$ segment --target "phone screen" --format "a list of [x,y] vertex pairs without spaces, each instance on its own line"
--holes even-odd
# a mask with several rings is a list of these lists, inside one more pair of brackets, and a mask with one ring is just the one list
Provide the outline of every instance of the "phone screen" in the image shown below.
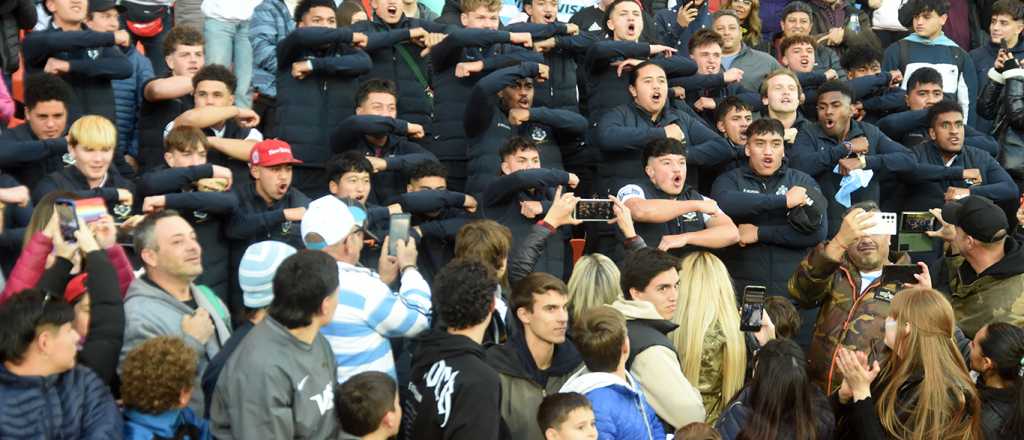
[[744,290],[741,308],[741,331],[752,332],[760,331],[764,308],[764,304],[766,293],[766,287],[762,286],[747,286]]
[[901,233],[924,233],[927,231],[932,231],[936,229],[936,219],[932,213],[925,211],[923,212],[903,212],[902,214],[900,230]]
[[58,219],[61,235],[65,242],[72,243],[76,241],[75,233],[79,228],[77,216],[75,208],[75,201],[67,199],[56,199],[54,207],[58,215]]
[[604,199],[580,199],[577,204],[574,213],[574,218],[578,220],[587,221],[607,221],[614,218],[614,214],[611,201]]
[[922,273],[921,268],[914,264],[908,264],[906,265],[898,264],[883,266],[882,278],[881,283],[883,286],[892,284],[896,284],[897,288],[901,288],[905,284],[915,284],[917,281],[914,275]]
[[409,230],[411,222],[411,215],[407,213],[401,213],[399,214],[394,214],[390,217],[389,230],[388,234],[389,238],[388,242],[389,242],[387,251],[389,255],[393,256],[397,255],[397,241],[406,241],[409,237]]

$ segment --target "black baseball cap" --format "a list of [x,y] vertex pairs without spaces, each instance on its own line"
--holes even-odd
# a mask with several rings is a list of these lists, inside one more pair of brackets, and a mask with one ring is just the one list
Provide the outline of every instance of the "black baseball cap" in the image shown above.
[[970,236],[985,243],[993,243],[1007,236],[1009,227],[1006,215],[1003,210],[986,197],[971,195],[961,199],[946,203],[942,209],[942,217],[946,222],[961,228]]
[[106,11],[112,9],[116,8],[120,12],[124,12],[125,9],[123,5],[121,5],[119,0],[89,0],[89,4],[88,11],[89,13]]

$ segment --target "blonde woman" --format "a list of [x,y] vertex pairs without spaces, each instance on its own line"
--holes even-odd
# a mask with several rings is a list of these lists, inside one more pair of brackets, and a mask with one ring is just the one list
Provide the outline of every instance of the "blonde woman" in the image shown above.
[[102,197],[106,203],[109,211],[115,214],[115,220],[123,221],[131,209],[134,184],[119,174],[111,165],[114,157],[117,140],[117,131],[112,122],[102,116],[89,115],[79,118],[70,128],[68,134],[68,154],[64,160],[73,162],[73,166],[68,166],[45,176],[36,184],[32,194],[32,200],[40,200],[47,194],[54,191],[69,191],[79,198]]
[[610,305],[616,300],[622,298],[619,269],[611,259],[601,254],[590,254],[580,258],[576,263],[568,283],[570,310],[570,317],[573,322],[577,322],[580,316],[588,309],[602,305]]
[[700,390],[709,423],[714,423],[727,403],[743,385],[747,361],[745,340],[740,328],[740,322],[733,286],[726,268],[719,258],[709,252],[695,252],[684,258],[681,266],[677,306],[672,321],[680,327],[669,334],[677,350],[684,376]]
[[844,377],[839,393],[841,411],[846,413],[849,432],[856,438],[921,440],[928,439],[946,439],[969,440],[982,438],[980,427],[981,406],[979,397],[961,354],[953,340],[956,323],[951,305],[940,292],[926,288],[915,288],[899,291],[892,302],[889,315],[884,322],[885,333],[884,342],[894,352],[880,368],[878,361],[868,364],[867,355],[842,348],[838,351],[837,367]]

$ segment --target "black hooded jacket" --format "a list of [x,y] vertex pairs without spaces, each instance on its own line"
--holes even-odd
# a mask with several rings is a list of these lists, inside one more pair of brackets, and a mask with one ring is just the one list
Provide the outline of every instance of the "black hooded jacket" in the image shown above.
[[[1014,438],[1012,433],[1002,432],[1006,423],[1010,420],[1017,409],[1018,389],[1011,387],[1001,389],[991,388],[979,384],[978,388],[982,405],[981,412],[981,423],[985,439]],[[1024,434],[1018,431],[1017,436]]]
[[404,409],[407,439],[425,440],[442,439],[448,440],[491,439],[508,438],[500,435],[503,430],[500,411],[501,391],[499,376],[485,361],[485,351],[483,346],[465,336],[448,334],[445,330],[433,329],[416,338],[417,349],[413,356],[410,388],[413,392],[412,398],[404,399]]

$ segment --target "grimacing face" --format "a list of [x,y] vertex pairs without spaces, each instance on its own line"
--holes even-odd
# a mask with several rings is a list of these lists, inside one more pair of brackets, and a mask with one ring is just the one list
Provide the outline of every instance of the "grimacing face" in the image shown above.
[[659,114],[664,108],[668,101],[668,84],[665,72],[661,67],[653,64],[649,64],[636,71],[636,79],[635,83],[629,86],[629,91],[636,104],[645,111],[653,115]]
[[645,168],[645,171],[652,183],[659,189],[669,195],[674,196],[679,195],[682,191],[685,183],[686,175],[686,157],[678,154],[666,154],[661,156],[649,158]]
[[617,41],[637,41],[642,33],[644,28],[641,8],[638,3],[630,2],[621,2],[615,5],[615,9],[611,13],[609,19],[606,24],[607,28],[612,32],[613,39]]

